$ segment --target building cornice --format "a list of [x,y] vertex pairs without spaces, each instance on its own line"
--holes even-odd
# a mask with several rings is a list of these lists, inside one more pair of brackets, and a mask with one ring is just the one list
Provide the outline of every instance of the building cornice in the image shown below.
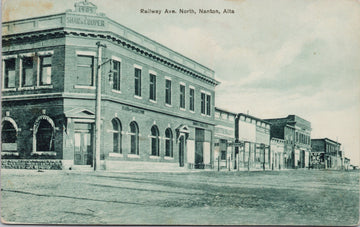
[[91,38],[104,40],[120,45],[125,48],[131,51],[153,60],[165,66],[185,74],[191,76],[196,79],[199,79],[213,86],[217,86],[220,82],[194,70],[184,65],[174,61],[145,47],[139,45],[135,43],[112,32],[106,32],[94,31],[86,29],[56,28],[58,29],[51,29],[33,32],[30,32],[13,35],[5,35],[2,37],[3,45],[7,46],[7,43],[11,43],[14,41],[19,41],[29,39],[40,39],[46,37],[54,38],[57,37],[87,37]]
[[90,14],[70,11],[63,13],[50,15],[30,18],[5,22],[2,23],[3,27],[2,38],[5,45],[9,41],[27,39],[40,38],[46,36],[57,36],[59,35],[88,37],[97,39],[106,40],[122,46],[135,52],[158,62],[166,66],[182,72],[204,81],[214,86],[221,83],[214,78],[214,71],[211,69],[167,47],[129,28],[120,24],[101,13]]

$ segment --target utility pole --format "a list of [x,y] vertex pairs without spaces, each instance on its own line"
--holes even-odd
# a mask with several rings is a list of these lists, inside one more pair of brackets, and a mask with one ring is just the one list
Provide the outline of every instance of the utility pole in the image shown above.
[[94,149],[95,154],[93,156],[93,161],[94,171],[100,170],[99,169],[100,165],[100,161],[101,129],[101,85],[102,77],[101,73],[102,57],[102,48],[106,48],[106,45],[99,42],[96,43],[96,44],[98,48],[98,53],[97,57],[98,61],[97,71],[96,78],[96,97],[95,110],[96,108],[95,117],[95,151]]

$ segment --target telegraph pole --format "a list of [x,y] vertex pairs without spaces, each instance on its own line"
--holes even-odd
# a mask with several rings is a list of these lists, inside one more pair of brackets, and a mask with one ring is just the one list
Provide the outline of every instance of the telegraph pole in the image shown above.
[[102,48],[106,48],[106,45],[99,42],[96,43],[96,44],[98,48],[98,53],[97,57],[98,61],[97,71],[96,82],[96,97],[95,110],[96,108],[95,117],[95,151],[94,149],[95,154],[93,156],[93,161],[94,171],[99,170],[100,164],[101,133],[101,81],[102,77],[101,73],[102,57]]

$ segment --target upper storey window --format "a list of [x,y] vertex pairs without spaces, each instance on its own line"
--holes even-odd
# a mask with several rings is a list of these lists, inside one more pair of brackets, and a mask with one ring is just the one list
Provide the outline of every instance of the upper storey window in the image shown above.
[[190,93],[189,98],[189,107],[190,111],[194,111],[195,94],[195,90],[192,88],[190,88],[190,92],[188,93]]
[[120,91],[121,77],[121,62],[119,61],[113,60],[112,68],[113,76],[113,90],[115,90]]
[[156,75],[150,73],[149,76],[150,81],[149,86],[149,99],[155,101],[156,101]]
[[51,84],[52,66],[52,56],[50,55],[46,55],[48,56],[40,56],[40,85],[49,85]]
[[[16,90],[16,89],[23,90],[30,90],[44,88],[52,88],[52,61],[53,51],[51,50],[49,51],[42,51],[31,53],[24,53],[16,55],[3,56],[3,60],[2,65],[3,69],[2,74],[3,82],[2,80],[3,89]],[[17,62],[17,57],[19,59]]]
[[211,97],[212,96],[208,95],[206,97],[206,107],[207,105],[206,111],[206,113],[209,117],[211,114]]
[[165,100],[166,104],[171,105],[171,80],[168,80],[168,78],[165,82]]
[[134,77],[134,82],[135,92],[135,96],[137,96],[141,97],[141,69],[139,68],[135,68]]
[[205,105],[206,107],[205,102],[205,97],[206,97],[205,93],[201,93],[201,113],[204,114],[205,114]]
[[12,59],[8,59],[4,60],[3,66],[4,68],[4,75],[3,73],[4,79],[4,86],[2,86],[6,89],[7,88],[14,88],[15,86],[15,65],[16,59],[14,58],[10,58]]
[[92,56],[82,55],[78,55],[77,58],[77,85],[90,86],[94,86],[94,77],[93,73],[94,57]]
[[202,114],[206,115],[205,114],[209,116],[211,116],[211,95],[209,94],[207,94],[203,92],[201,94],[201,114]]
[[21,68],[22,66],[21,75],[21,86],[24,87],[33,86],[34,84],[34,78],[33,61],[33,57],[29,56],[31,57],[23,57],[21,60]]
[[185,87],[184,85],[180,85],[180,108],[185,109]]

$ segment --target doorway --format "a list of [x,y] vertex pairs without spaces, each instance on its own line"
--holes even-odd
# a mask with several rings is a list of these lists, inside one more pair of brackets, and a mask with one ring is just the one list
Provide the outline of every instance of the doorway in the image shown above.
[[305,152],[306,151],[302,150],[300,152],[300,168],[305,168]]
[[74,139],[74,164],[77,165],[92,165],[93,161],[93,139],[92,126],[91,124],[83,123],[79,123],[81,124],[76,124],[75,128]]
[[184,157],[185,141],[184,136],[181,136],[179,140],[179,166],[182,167],[184,166]]

